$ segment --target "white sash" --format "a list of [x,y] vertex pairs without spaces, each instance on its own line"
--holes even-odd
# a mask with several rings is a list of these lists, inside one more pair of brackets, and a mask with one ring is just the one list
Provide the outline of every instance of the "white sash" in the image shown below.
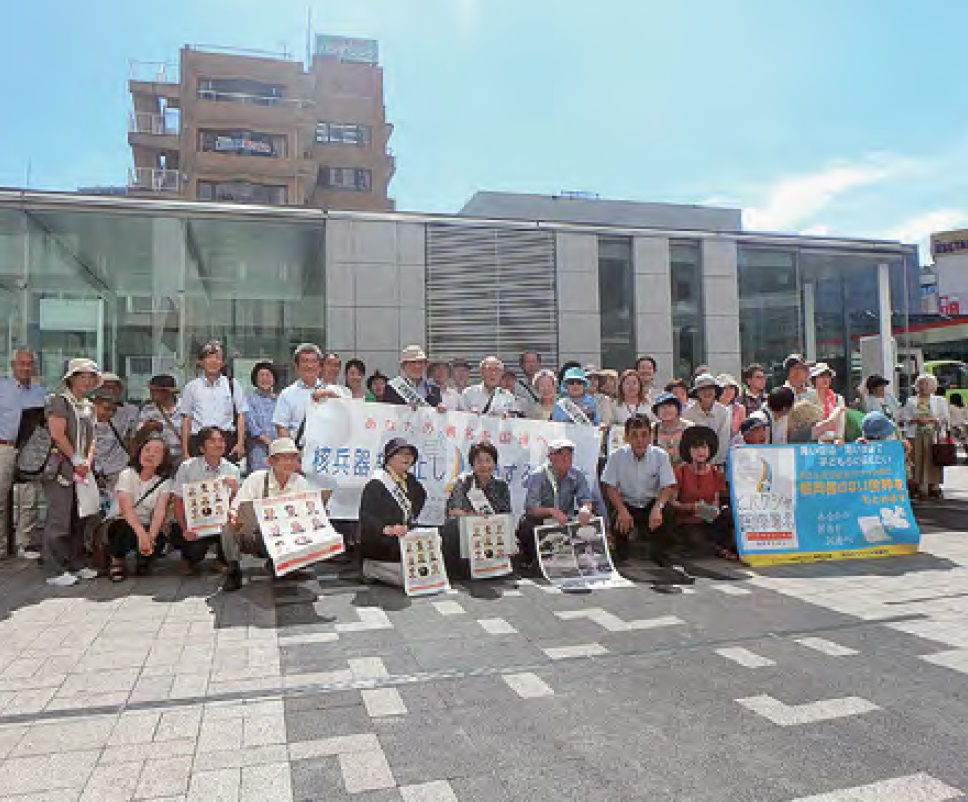
[[495,514],[492,506],[481,487],[477,483],[476,477],[471,476],[471,486],[466,494],[469,502],[476,513],[480,515],[490,516]]
[[558,402],[563,410],[571,419],[573,423],[587,425],[591,424],[591,421],[581,408],[573,401],[567,397],[562,397]]
[[373,476],[382,482],[404,514],[406,524],[411,525],[413,511],[412,504],[408,496],[390,474],[384,469],[378,469]]
[[415,387],[409,379],[403,376],[397,376],[388,383],[408,404],[415,406],[429,406],[426,400],[421,397],[417,392]]
[[553,505],[556,509],[560,509],[559,504],[559,484],[554,472],[550,465],[546,463],[544,469],[547,478],[552,488],[553,494]]

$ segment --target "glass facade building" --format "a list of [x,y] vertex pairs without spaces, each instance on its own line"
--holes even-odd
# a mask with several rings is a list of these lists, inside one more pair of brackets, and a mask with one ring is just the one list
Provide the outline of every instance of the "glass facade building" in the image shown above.
[[689,375],[700,363],[738,374],[742,363],[761,361],[778,381],[784,356],[795,351],[833,364],[843,393],[860,381],[859,340],[880,331],[879,303],[888,266],[892,329],[906,332],[918,294],[917,249],[902,244],[715,231],[690,231],[375,212],[346,212],[0,190],[0,310],[7,325],[0,342],[0,358],[6,363],[14,346],[25,345],[39,354],[38,370],[49,387],[55,384],[68,357],[88,356],[128,379],[130,396],[141,399],[149,376],[168,371],[181,383],[195,375],[194,352],[213,337],[225,342],[235,374],[245,380],[254,361],[270,359],[289,377],[291,350],[303,340],[361,359],[371,368],[394,373],[400,348],[415,342],[430,348],[432,358],[463,356],[475,362],[492,350],[513,365],[520,350],[540,350],[551,365],[569,357],[622,370],[644,353],[658,358],[660,380]]

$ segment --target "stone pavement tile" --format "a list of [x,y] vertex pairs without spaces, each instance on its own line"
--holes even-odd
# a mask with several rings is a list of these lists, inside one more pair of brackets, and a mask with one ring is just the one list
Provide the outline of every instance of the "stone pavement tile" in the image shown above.
[[107,765],[169,757],[184,757],[194,755],[196,750],[196,740],[191,738],[181,738],[165,741],[158,741],[148,744],[133,744],[121,746],[110,746],[105,748],[101,754],[99,761],[100,765]]
[[200,673],[175,673],[169,695],[169,699],[186,699],[202,697],[207,694],[209,683],[209,673],[207,671]]
[[287,743],[287,729],[284,715],[281,711],[277,714],[246,717],[243,722],[243,746],[247,748],[255,746],[262,746],[272,744]]
[[24,690],[15,693],[14,697],[7,703],[3,710],[4,715],[22,715],[36,713],[43,711],[55,696],[58,690],[57,686],[40,689]]
[[104,800],[112,800],[125,801],[133,798],[143,766],[141,761],[96,767],[87,783],[83,788],[82,802],[100,802]]
[[501,649],[495,649],[490,638],[482,636],[479,626],[473,621],[475,631],[473,637],[464,640],[418,641],[407,645],[422,670],[427,671],[462,669],[503,668],[521,665],[531,665],[543,661],[544,656],[534,645],[521,639],[509,640],[501,645]]
[[207,771],[198,771],[192,774],[190,787],[187,799],[191,802],[239,802],[241,786],[241,769],[236,768]]
[[359,692],[355,692],[357,703],[353,706],[333,707],[286,714],[286,727],[289,741],[308,741],[331,737],[372,731],[371,720],[365,709]]
[[207,717],[202,722],[197,745],[198,752],[215,752],[229,750],[236,750],[242,748],[243,729],[239,722],[231,719],[222,720],[218,719],[212,720]]
[[397,785],[387,760],[385,752],[381,748],[363,751],[340,754],[337,757],[343,777],[345,790],[353,795],[361,792],[392,788]]
[[15,748],[27,732],[29,725],[21,724],[0,726],[0,761],[4,760]]
[[0,772],[0,797],[64,789],[81,788],[86,784],[97,762],[99,753],[97,750],[71,752],[67,754],[39,755],[8,759]]
[[147,798],[185,795],[188,791],[193,762],[192,757],[185,757],[157,759],[146,761],[138,782],[135,796],[139,798]]
[[294,802],[351,802],[400,802],[399,792],[395,789],[388,789],[352,794],[346,791],[341,770],[337,760],[332,757],[317,758],[293,761],[290,765]]
[[45,712],[49,713],[56,712],[89,711],[96,710],[100,712],[112,711],[119,713],[128,700],[130,695],[128,691],[121,691],[98,693],[71,693],[66,695],[59,691],[45,708]]
[[69,674],[60,689],[60,695],[64,696],[103,693],[112,693],[122,691],[130,691],[137,681],[140,671],[136,668],[122,668],[120,669],[107,669],[89,672],[82,672]]
[[97,749],[106,745],[116,724],[116,719],[112,716],[98,716],[76,720],[59,720],[48,723],[34,724],[23,737],[13,752],[13,756],[22,756],[57,753],[81,750]]
[[[490,773],[496,769],[492,756],[469,736],[464,720],[445,714],[413,714],[406,716],[372,720],[371,726],[377,733],[381,745],[398,784],[407,785],[424,782],[431,778],[443,778]],[[511,729],[503,721],[498,725],[503,731],[503,744],[502,759],[507,760],[519,753],[516,741],[510,738]]]
[[242,773],[240,799],[244,802],[262,802],[267,799],[276,802],[290,802],[293,798],[293,793],[290,766],[288,762],[279,763],[256,766],[243,766]]
[[162,711],[154,737],[154,741],[165,741],[188,738],[193,740],[197,738],[201,724],[203,709],[198,707]]
[[284,762],[288,757],[287,745],[281,744],[270,745],[241,749],[223,750],[215,752],[198,752],[195,758],[194,771],[206,771],[221,768],[241,768],[245,766],[263,765]]
[[361,693],[367,713],[373,718],[406,714],[408,710],[396,688],[384,688],[364,689]]
[[328,737],[310,741],[290,741],[288,752],[291,760],[303,760],[362,751],[371,751],[380,748],[379,742],[376,734],[370,732],[351,735]]

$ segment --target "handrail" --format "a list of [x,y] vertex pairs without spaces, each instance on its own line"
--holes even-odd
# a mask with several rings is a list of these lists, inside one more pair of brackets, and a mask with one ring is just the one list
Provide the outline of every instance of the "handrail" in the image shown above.
[[178,66],[175,62],[153,61],[142,61],[134,59],[129,59],[129,80],[157,83],[170,83],[177,84],[179,80]]
[[249,103],[255,105],[275,106],[280,105],[298,105],[302,107],[315,104],[311,99],[274,97],[270,95],[263,95],[229,92],[213,89],[197,89],[197,95],[198,99],[220,102],[226,101],[233,102]]
[[182,175],[179,170],[171,169],[137,167],[129,169],[129,187],[138,190],[165,193],[179,193],[182,185]]
[[168,118],[163,114],[148,112],[129,112],[129,133],[137,133],[159,135],[179,135],[178,127],[171,124]]

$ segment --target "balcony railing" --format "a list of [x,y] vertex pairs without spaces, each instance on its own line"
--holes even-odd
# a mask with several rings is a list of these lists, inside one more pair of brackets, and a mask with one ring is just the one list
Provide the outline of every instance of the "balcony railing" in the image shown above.
[[129,117],[129,133],[135,133],[157,135],[168,135],[177,136],[179,132],[177,121],[166,115],[157,113],[145,112],[130,112]]
[[141,61],[131,59],[129,63],[129,80],[152,83],[178,83],[179,79],[178,64],[170,62],[161,62]]
[[162,193],[180,193],[183,183],[183,176],[178,170],[157,168],[130,168],[129,173],[129,189]]

